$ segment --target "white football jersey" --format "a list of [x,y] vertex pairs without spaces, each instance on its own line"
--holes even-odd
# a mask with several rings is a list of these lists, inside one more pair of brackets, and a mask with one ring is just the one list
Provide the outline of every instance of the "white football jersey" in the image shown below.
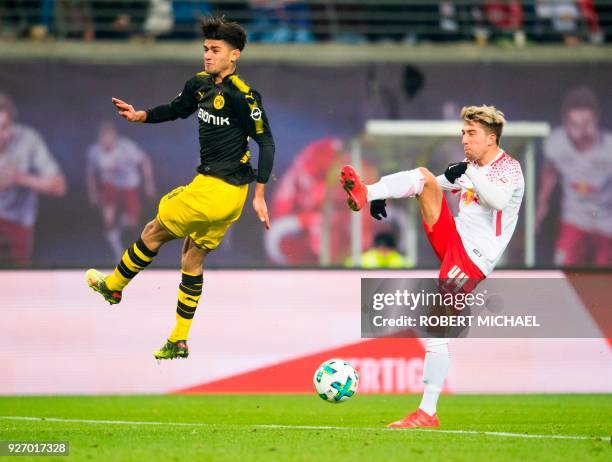
[[106,151],[97,143],[93,144],[89,149],[88,154],[88,162],[89,168],[99,174],[102,182],[110,184],[118,188],[137,188],[140,184],[141,180],[141,176],[139,168],[144,158],[144,154],[140,148],[132,141],[123,137],[118,137],[114,147],[110,151]]
[[552,163],[559,173],[563,193],[561,203],[561,217],[563,222],[571,224],[583,230],[600,234],[608,237],[612,237],[612,167],[612,133],[604,131],[594,144],[588,151],[580,152],[575,148],[562,127],[557,127],[551,134],[544,144],[544,153],[548,161]]
[[[46,144],[38,132],[27,126],[16,124],[14,128],[15,132],[4,153],[0,153],[0,179],[3,173],[16,171],[25,174],[31,174],[42,177],[49,177],[62,174],[56,159],[50,153]],[[33,226],[36,220],[38,208],[38,194],[33,188],[12,186],[8,188],[0,188],[0,218],[27,227]]]
[[506,205],[500,210],[496,210],[489,206],[474,187],[471,180],[464,173],[453,185],[442,175],[438,176],[437,180],[442,189],[451,191],[460,195],[459,213],[455,219],[456,227],[468,256],[479,268],[485,276],[491,273],[504,251],[509,242],[517,224],[519,211],[524,193],[524,179],[519,162],[508,155],[504,151],[500,151],[496,158],[487,165],[481,166],[473,163],[469,164],[483,174],[494,186],[499,188],[510,198]]

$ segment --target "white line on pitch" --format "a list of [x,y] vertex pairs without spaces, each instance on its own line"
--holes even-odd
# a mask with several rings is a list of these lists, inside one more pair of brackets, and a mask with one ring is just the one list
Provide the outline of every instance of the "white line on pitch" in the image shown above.
[[609,441],[612,437],[595,436],[591,437],[587,436],[567,435],[553,435],[531,434],[527,434],[503,432],[477,431],[473,430],[438,430],[440,429],[429,430],[420,428],[422,429],[413,429],[414,431],[427,432],[440,433],[463,434],[485,435],[490,436],[513,437],[521,438],[552,439],[586,440],[596,440]]
[[138,421],[108,420],[71,419],[65,418],[41,417],[11,416],[0,416],[0,419],[11,420],[31,421],[52,422],[86,423],[95,424],[112,424],[135,425],[158,425],[181,426],[211,426],[210,424],[202,423],[188,423],[166,422]]
[[[108,420],[75,419],[46,417],[13,416],[0,416],[0,419],[9,420],[53,422],[85,423],[94,424],[144,425],[186,426],[199,427],[223,427],[223,425],[218,425],[206,423],[170,422],[140,421]],[[608,441],[612,437],[596,436],[560,435],[524,434],[520,433],[498,432],[482,431],[470,430],[410,429],[405,431],[413,431],[429,433],[460,434],[523,438],[548,439],[581,440],[597,440]],[[258,424],[251,425],[245,424],[244,427],[252,428],[273,429],[295,429],[318,430],[355,430],[378,431],[403,431],[394,429],[367,427],[314,426],[300,425]],[[237,427],[233,425],[230,427]]]
[[271,424],[269,425],[254,425],[255,427],[266,428],[293,429],[310,429],[314,430],[323,429],[346,430],[395,431],[414,431],[428,433],[439,433],[464,434],[494,436],[506,437],[546,439],[559,439],[582,440],[597,440],[608,441],[612,437],[594,436],[562,435],[523,434],[519,433],[499,432],[468,430],[451,430],[429,429],[418,428],[406,429],[373,428],[369,427],[343,427],[325,426],[275,425]]

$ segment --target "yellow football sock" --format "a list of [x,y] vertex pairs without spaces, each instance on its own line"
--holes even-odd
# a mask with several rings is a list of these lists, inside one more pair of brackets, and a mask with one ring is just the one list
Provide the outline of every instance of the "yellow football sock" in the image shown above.
[[132,279],[142,270],[152,262],[157,253],[152,251],[147,248],[142,239],[138,239],[135,243],[130,246],[124,253],[120,262],[117,266],[112,274],[106,277],[105,282],[109,290],[116,291],[122,291]]
[[175,342],[179,340],[187,340],[192,321],[202,292],[203,274],[195,275],[191,275],[186,273],[182,273],[182,281],[179,286],[176,316],[176,325],[169,338],[170,341]]

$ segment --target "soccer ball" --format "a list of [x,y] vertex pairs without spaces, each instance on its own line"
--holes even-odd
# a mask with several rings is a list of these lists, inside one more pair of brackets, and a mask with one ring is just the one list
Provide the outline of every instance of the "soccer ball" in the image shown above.
[[358,385],[358,375],[354,368],[347,362],[341,359],[332,359],[321,364],[314,374],[314,384],[317,394],[324,400],[331,403],[340,403],[346,401],[356,393]]

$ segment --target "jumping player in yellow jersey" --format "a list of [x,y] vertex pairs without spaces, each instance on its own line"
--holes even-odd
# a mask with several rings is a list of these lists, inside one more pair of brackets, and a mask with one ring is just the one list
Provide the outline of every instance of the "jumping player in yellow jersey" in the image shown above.
[[[123,290],[133,277],[150,264],[163,244],[174,239],[184,238],[181,260],[182,280],[179,287],[175,326],[166,342],[154,355],[157,359],[187,358],[188,354],[187,338],[202,290],[204,261],[209,252],[217,247],[228,229],[240,216],[246,199],[249,182],[256,181],[253,208],[267,230],[271,227],[264,195],[264,189],[272,169],[275,148],[267,117],[262,105],[260,95],[235,74],[237,61],[246,43],[246,32],[238,23],[226,21],[223,17],[212,16],[204,19],[202,23],[204,38],[204,70],[187,81],[182,92],[168,104],[145,110],[135,110],[133,106],[117,98],[111,99],[120,115],[130,122],[157,123],[188,117],[197,111],[199,122],[200,160],[197,175],[190,184],[176,188],[161,199],[157,216],[144,227],[139,240],[128,248],[112,274],[106,276],[94,269],[87,270],[86,276],[88,285],[112,305],[120,302]],[[249,136],[259,145],[258,169],[254,171],[250,165]]]

